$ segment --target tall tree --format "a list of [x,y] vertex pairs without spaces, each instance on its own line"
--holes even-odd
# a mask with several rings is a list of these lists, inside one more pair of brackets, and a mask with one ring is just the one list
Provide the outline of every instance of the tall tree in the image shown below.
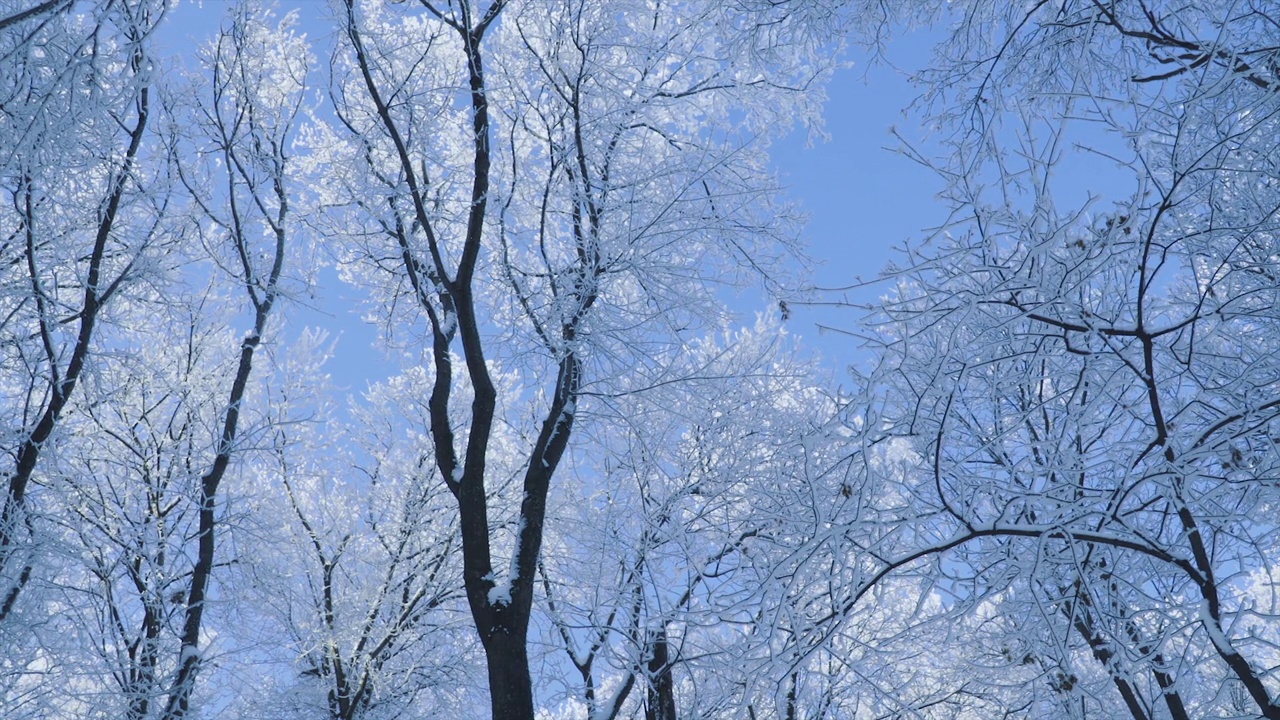
[[302,106],[310,57],[306,40],[291,30],[291,17],[271,24],[271,14],[249,3],[233,7],[228,23],[203,54],[203,80],[196,86],[190,115],[177,114],[175,119],[192,123],[192,137],[176,137],[176,169],[196,213],[192,224],[215,265],[233,282],[249,317],[233,368],[224,387],[225,397],[209,456],[190,459],[202,468],[197,499],[196,547],[189,575],[180,597],[183,608],[178,654],[162,717],[175,720],[187,715],[201,662],[202,633],[218,556],[215,540],[218,533],[220,490],[233,464],[242,454],[241,423],[250,399],[251,377],[272,317],[290,282],[284,271],[288,257],[299,257],[291,212],[295,171],[289,149]]
[[47,3],[10,12],[9,2],[0,13],[6,28],[0,47],[0,182],[7,200],[0,212],[3,299],[3,354],[0,358],[6,406],[3,434],[5,488],[0,507],[0,622],[9,617],[37,567],[37,515],[28,499],[41,457],[56,440],[56,431],[97,346],[97,336],[110,307],[142,273],[159,243],[157,229],[164,196],[146,193],[150,171],[144,165],[153,111],[151,34],[166,12],[163,3],[118,3],[107,0],[76,8],[70,3]]
[[[260,12],[241,5],[201,57],[202,71],[189,88],[169,81],[149,107],[168,153],[131,154],[129,205],[147,209],[148,237],[164,238],[141,252],[113,234],[132,225],[117,223],[104,242],[103,267],[111,269],[112,288],[87,297],[112,297],[109,315],[97,304],[98,331],[79,371],[77,397],[68,397],[58,424],[67,432],[41,473],[45,535],[56,552],[42,595],[55,613],[48,619],[29,616],[35,654],[6,700],[6,710],[36,716],[125,717],[135,720],[183,715],[189,707],[200,657],[210,633],[205,618],[214,590],[215,532],[222,533],[219,485],[245,455],[241,427],[252,424],[252,361],[267,329],[266,321],[283,288],[289,208],[289,171],[285,144],[297,112],[306,65],[305,46],[285,29],[269,27]],[[229,328],[249,305],[249,333]],[[161,195],[166,176],[179,188]],[[154,76],[152,65],[132,71]],[[94,287],[92,266],[86,282]]]
[[[393,322],[423,323],[432,374],[430,430],[438,473],[457,503],[467,601],[486,656],[494,718],[531,718],[535,709],[526,645],[551,485],[589,398],[622,374],[659,379],[687,333],[722,313],[712,291],[716,283],[749,276],[773,283],[777,257],[789,234],[770,205],[762,151],[771,126],[809,108],[804,90],[821,71],[814,47],[782,44],[753,54],[753,12],[717,3],[625,7],[587,2],[422,3],[417,10],[349,0],[340,8],[344,37],[335,65],[334,100],[347,136],[325,138],[331,154],[330,202],[351,210],[353,272],[376,290]],[[494,488],[492,436],[496,422],[514,422],[526,438],[518,485],[506,494]],[[519,403],[500,397],[493,374],[517,368],[530,386]],[[452,409],[463,402],[470,410],[460,421]]]

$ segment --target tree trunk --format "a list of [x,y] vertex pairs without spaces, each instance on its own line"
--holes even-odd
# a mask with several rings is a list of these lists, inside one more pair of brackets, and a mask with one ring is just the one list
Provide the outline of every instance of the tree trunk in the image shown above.
[[649,685],[646,710],[646,720],[676,720],[677,716],[667,637],[664,627],[652,632],[649,639],[649,652],[648,669]]
[[499,627],[490,631],[484,639],[483,646],[486,654],[493,720],[533,720],[534,714],[531,680],[528,661],[525,634]]

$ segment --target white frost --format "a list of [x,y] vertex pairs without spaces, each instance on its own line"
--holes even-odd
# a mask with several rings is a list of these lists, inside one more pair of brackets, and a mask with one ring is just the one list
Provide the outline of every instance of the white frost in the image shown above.
[[519,577],[518,560],[520,554],[522,537],[526,526],[523,516],[518,523],[515,532],[515,539],[510,562],[509,572],[507,578],[500,582],[496,582],[491,573],[485,577],[495,584],[488,592],[488,599],[491,605],[509,605],[511,601],[511,586],[513,579]]
[[1199,611],[1199,619],[1211,641],[1217,649],[1225,654],[1237,654],[1232,643],[1223,632],[1219,622],[1212,617],[1209,611],[1209,601],[1205,599],[1200,602]]
[[510,586],[508,582],[504,581],[494,585],[488,592],[488,600],[491,605],[509,605],[511,601]]
[[190,661],[194,661],[198,662],[201,658],[200,650],[196,647],[188,646],[182,649],[179,660],[179,664],[185,664]]

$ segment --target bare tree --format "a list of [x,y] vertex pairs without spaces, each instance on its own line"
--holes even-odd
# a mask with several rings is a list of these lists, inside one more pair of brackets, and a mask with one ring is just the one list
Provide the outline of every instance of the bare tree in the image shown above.
[[[860,594],[893,572],[913,574],[972,614],[994,607],[1024,621],[1002,641],[1009,666],[1033,670],[1034,682],[1018,693],[1035,712],[1062,716],[1225,717],[1245,712],[1278,718],[1270,572],[1277,529],[1267,518],[1273,503],[1275,398],[1273,264],[1280,198],[1275,190],[1275,15],[1265,4],[1066,2],[1019,7],[973,2],[929,71],[939,126],[949,129],[938,160],[916,151],[945,177],[953,220],[929,242],[910,249],[904,269],[890,273],[894,293],[872,316],[881,366],[865,380],[869,391],[859,429],[866,447],[900,444],[910,449],[913,467],[898,489],[915,507],[894,531],[855,543],[863,572]],[[1078,183],[1066,164],[1084,163],[1098,184]]]
[[208,430],[218,424],[222,389],[235,358],[224,342],[232,333],[213,318],[198,314],[200,295],[190,301],[170,295],[162,306],[144,308],[149,324],[132,332],[130,344],[116,344],[86,379],[86,394],[97,402],[75,406],[81,418],[68,427],[75,435],[50,471],[64,559],[54,580],[65,609],[55,627],[43,630],[44,664],[57,670],[44,680],[47,704],[56,714],[141,720],[156,717],[180,656],[182,624],[199,524],[200,459],[210,451]]
[[3,435],[5,492],[0,517],[0,622],[10,616],[37,566],[36,514],[27,502],[41,456],[55,442],[57,430],[94,351],[106,311],[138,277],[158,243],[156,231],[164,195],[141,192],[149,183],[150,170],[143,164],[153,109],[150,35],[165,13],[162,4],[101,2],[73,12],[71,3],[49,3],[4,15],[5,38],[0,47],[0,103],[4,108],[0,129],[0,181],[7,199],[2,214],[3,334],[4,395],[8,409]]
[[[218,532],[219,490],[232,465],[242,452],[241,417],[246,410],[256,355],[269,329],[269,322],[288,280],[285,271],[286,258],[297,253],[291,241],[293,221],[290,215],[293,175],[289,147],[303,100],[310,54],[304,40],[290,30],[288,18],[272,27],[263,11],[247,4],[234,8],[226,28],[218,35],[203,58],[208,85],[198,87],[191,120],[198,130],[189,148],[182,146],[187,139],[179,136],[176,169],[197,211],[194,224],[213,260],[235,282],[247,301],[252,319],[239,344],[238,356],[229,382],[211,457],[192,460],[205,465],[199,481],[195,556],[181,597],[183,616],[175,673],[169,688],[162,718],[179,718],[187,715],[201,662],[201,637],[213,573],[219,562],[214,538]],[[223,187],[205,185],[205,178],[217,178]]]
[[774,636],[770,621],[779,594],[762,589],[810,527],[794,487],[827,475],[843,445],[823,437],[835,402],[811,383],[815,375],[774,319],[730,336],[697,342],[674,375],[682,381],[655,387],[638,387],[602,398],[590,430],[591,448],[573,454],[567,465],[581,481],[552,493],[554,518],[541,571],[550,646],[558,646],[545,663],[568,661],[580,677],[573,703],[598,720],[636,715],[641,707],[662,717],[740,712],[759,696],[771,701],[778,668],[767,659]]
[[[343,4],[344,44],[336,62],[335,105],[347,133],[339,166],[361,168],[358,175],[332,180],[332,201],[352,211],[346,223],[363,229],[350,256],[364,263],[357,272],[381,293],[389,317],[424,323],[432,375],[430,428],[437,471],[457,502],[466,597],[487,658],[493,715],[500,718],[532,718],[534,707],[526,644],[551,485],[592,388],[625,371],[656,380],[679,345],[680,333],[716,316],[711,282],[738,274],[772,281],[776,241],[787,237],[768,206],[768,186],[760,182],[761,138],[819,70],[804,57],[769,75],[765,62],[734,64],[740,46],[710,33],[731,30],[745,18],[734,8],[703,4],[633,12],[586,3],[425,3],[415,12],[352,0]],[[493,430],[502,421],[521,427],[520,479],[508,494],[495,492]],[[501,397],[493,376],[499,371],[518,370],[532,389],[527,406]],[[460,420],[452,409],[464,402],[471,410]]]
[[421,369],[414,369],[369,388],[362,402],[349,408],[349,424],[324,410],[327,387],[312,373],[289,373],[310,386],[299,391],[314,396],[277,399],[275,412],[308,418],[306,423],[280,423],[276,431],[276,469],[269,475],[279,483],[279,498],[269,506],[291,521],[284,536],[275,535],[255,565],[265,596],[258,601],[271,608],[298,656],[293,659],[295,678],[283,691],[305,690],[321,699],[289,710],[310,718],[318,712],[336,720],[405,715],[421,716],[472,703],[468,690],[481,685],[461,584],[456,522],[445,486],[432,480],[431,446],[419,429],[426,412],[426,402],[414,402],[431,383]]

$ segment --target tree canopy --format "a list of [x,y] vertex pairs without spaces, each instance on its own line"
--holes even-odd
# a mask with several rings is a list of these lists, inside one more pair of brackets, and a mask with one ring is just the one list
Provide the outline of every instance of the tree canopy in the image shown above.
[[[246,0],[208,9],[161,0],[0,0],[0,475],[0,710],[6,718],[582,718],[586,720],[729,718],[1280,718],[1280,609],[1275,588],[1280,420],[1280,251],[1280,14],[1265,1],[1076,0],[927,2],[491,0],[337,0],[303,11]],[[900,134],[900,158],[936,172],[948,221],[909,240],[863,305],[807,285],[803,219],[772,169],[771,143],[798,129],[821,135],[825,83],[847,58],[874,62],[908,31],[924,27],[939,37],[907,116],[928,132]],[[792,335],[794,308],[841,304],[864,348],[839,377]],[[387,370],[353,387],[329,365],[344,338],[308,321],[329,312],[359,318],[377,333],[368,363]]]

